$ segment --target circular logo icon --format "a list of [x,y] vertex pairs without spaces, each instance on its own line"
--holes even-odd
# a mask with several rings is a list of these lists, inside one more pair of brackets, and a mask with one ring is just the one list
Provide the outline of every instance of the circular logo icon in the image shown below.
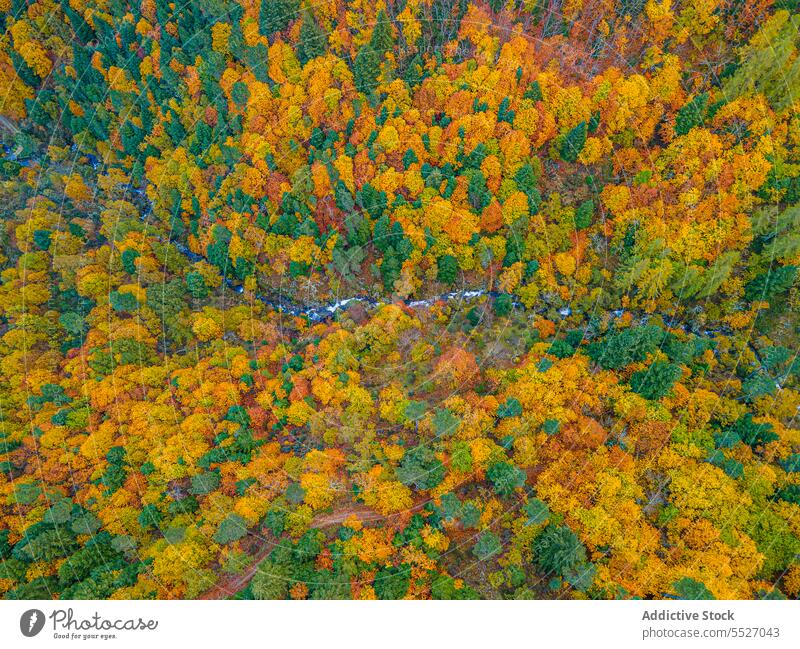
[[35,609],[31,609],[24,612],[20,619],[20,629],[23,635],[27,637],[34,637],[41,631],[45,623],[45,615],[41,610]]

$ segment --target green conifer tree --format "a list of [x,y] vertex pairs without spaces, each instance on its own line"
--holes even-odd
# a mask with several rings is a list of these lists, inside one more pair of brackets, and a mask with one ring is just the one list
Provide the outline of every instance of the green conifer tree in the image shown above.
[[325,53],[327,45],[327,35],[317,20],[312,10],[308,7],[304,12],[299,37],[299,41],[297,51],[298,59],[301,64],[305,64],[312,59],[321,56]]
[[574,163],[577,159],[585,144],[587,135],[587,126],[586,122],[582,122],[571,129],[564,137],[561,143],[560,150],[560,155],[563,161]]

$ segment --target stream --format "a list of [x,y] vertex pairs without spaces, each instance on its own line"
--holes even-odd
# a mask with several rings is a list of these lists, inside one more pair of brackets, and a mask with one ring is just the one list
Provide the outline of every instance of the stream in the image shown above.
[[[352,304],[360,304],[369,309],[374,309],[401,301],[407,306],[413,309],[424,309],[440,302],[468,302],[483,297],[495,298],[502,293],[480,288],[465,288],[421,299],[385,300],[366,295],[355,295],[317,304],[302,304],[285,297],[255,293],[252,297],[277,312],[296,317],[306,318],[311,322],[316,323],[332,319],[337,313],[347,310]],[[160,242],[172,246],[192,262],[204,261],[205,257],[192,251],[183,243],[159,237]],[[146,224],[152,213],[152,206],[144,188],[138,188],[128,185],[130,192],[147,203],[148,208],[140,213],[140,220]],[[3,145],[0,151],[0,157],[28,166],[37,162],[34,158],[21,158],[8,145]],[[74,155],[85,157],[92,168],[96,170],[102,165],[101,161],[94,155],[80,152],[73,144]],[[244,294],[244,287],[229,277],[223,276],[224,286],[237,294]],[[676,322],[672,324],[679,326],[688,331],[709,337],[719,332],[715,329],[707,329],[697,332],[685,323]],[[559,315],[564,319],[573,313],[568,306],[558,310]],[[511,296],[513,309],[526,310],[525,306]],[[622,309],[612,312],[615,319],[622,315]]]

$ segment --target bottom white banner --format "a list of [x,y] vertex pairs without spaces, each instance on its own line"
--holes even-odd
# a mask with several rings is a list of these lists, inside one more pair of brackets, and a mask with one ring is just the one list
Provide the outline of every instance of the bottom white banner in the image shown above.
[[680,646],[691,647],[800,647],[797,601],[496,601],[468,602],[418,601],[382,602],[294,601],[0,601],[0,635],[3,647],[104,646],[117,648],[150,646],[209,647],[234,644],[264,647],[385,648],[437,647],[484,648],[508,645],[518,649],[548,646],[580,646],[584,643],[605,647]]

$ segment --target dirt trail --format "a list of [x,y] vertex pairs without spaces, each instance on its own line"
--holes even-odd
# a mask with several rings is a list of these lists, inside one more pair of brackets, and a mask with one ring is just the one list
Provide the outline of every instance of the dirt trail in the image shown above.
[[[379,522],[394,522],[421,509],[429,502],[429,498],[417,498],[412,506],[408,509],[394,514],[384,515],[365,505],[351,502],[341,504],[331,512],[317,514],[313,519],[310,525],[310,529],[320,529],[341,524],[353,516],[357,517],[362,523]],[[280,539],[268,533],[259,539],[260,548],[251,558],[251,562],[241,574],[228,575],[224,576],[212,587],[200,595],[196,599],[205,600],[225,599],[237,593],[247,585],[255,574],[260,564],[268,556]]]
[[329,513],[323,513],[316,515],[309,526],[313,529],[319,529],[343,523],[352,516],[356,516],[362,523],[378,522],[382,521],[393,522],[407,515],[415,512],[421,509],[430,500],[426,498],[418,498],[410,508],[401,512],[385,515],[378,512],[363,504],[352,503],[348,503],[340,507]]

